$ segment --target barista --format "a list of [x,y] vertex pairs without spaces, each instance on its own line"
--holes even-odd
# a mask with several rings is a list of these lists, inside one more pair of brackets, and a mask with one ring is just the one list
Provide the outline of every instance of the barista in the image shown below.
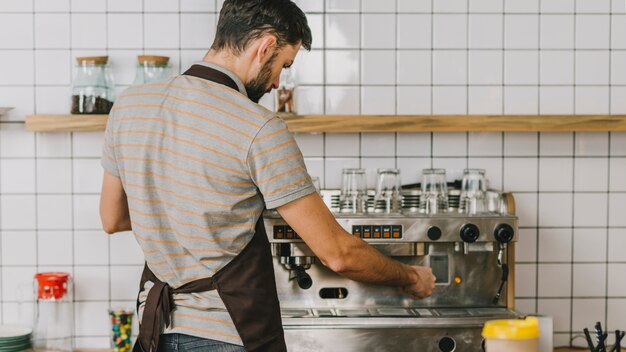
[[257,104],[263,94],[277,87],[281,69],[291,66],[300,47],[310,50],[312,37],[305,15],[291,0],[225,0],[220,14],[214,43],[202,61],[195,64],[183,74],[165,82],[133,87],[121,94],[111,112],[105,134],[102,162],[104,173],[100,210],[103,227],[107,233],[132,230],[147,259],[138,299],[138,314],[141,324],[135,351],[175,351],[190,345],[203,346],[203,350],[254,351],[286,351],[270,250],[262,219],[262,210],[275,208],[328,268],[352,280],[398,287],[415,299],[431,296],[435,280],[430,268],[407,265],[384,256],[359,238],[344,231],[316,192],[294,139],[283,120]]

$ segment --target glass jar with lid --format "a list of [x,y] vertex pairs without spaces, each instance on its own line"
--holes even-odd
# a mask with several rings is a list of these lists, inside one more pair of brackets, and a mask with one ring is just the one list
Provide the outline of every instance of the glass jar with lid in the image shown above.
[[108,65],[108,56],[99,56],[95,57],[77,57],[76,73],[72,85],[72,101],[71,114],[108,114],[112,108],[115,97],[113,80],[110,69]]
[[276,107],[277,105],[276,112],[279,113],[285,113],[296,114],[296,106],[295,108],[296,98],[295,96],[296,92],[296,81],[294,73],[293,68],[284,68],[281,73],[279,80],[279,87],[276,92]]
[[171,68],[169,65],[169,57],[165,56],[145,55],[139,55],[135,79],[133,85],[140,85],[164,80],[170,76],[171,72]]

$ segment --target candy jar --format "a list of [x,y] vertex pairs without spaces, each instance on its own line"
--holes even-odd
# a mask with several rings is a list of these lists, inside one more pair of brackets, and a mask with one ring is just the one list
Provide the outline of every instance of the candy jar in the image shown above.
[[132,349],[131,337],[132,335],[132,327],[133,309],[113,308],[108,310],[111,321],[111,347],[113,352],[126,352]]

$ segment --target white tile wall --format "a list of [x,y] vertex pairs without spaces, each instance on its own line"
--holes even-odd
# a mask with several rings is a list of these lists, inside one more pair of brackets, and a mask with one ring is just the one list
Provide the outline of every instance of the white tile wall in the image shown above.
[[573,177],[571,176],[573,173],[573,160],[570,158],[563,158],[558,157],[554,158],[542,158],[539,162],[539,191],[558,191],[571,192],[573,189]]
[[[479,51],[470,51],[468,56],[469,74],[469,85],[502,85],[502,67],[503,63],[501,51]],[[501,94],[498,100],[501,105],[502,99]]]
[[[365,0],[297,1],[305,9],[314,35],[313,52],[300,52],[294,66],[299,83],[297,108],[304,114],[626,114],[626,70],[624,66],[626,43],[625,4],[619,0],[395,0],[388,2]],[[173,69],[179,72],[201,57],[212,41],[221,1],[176,0],[156,1],[128,0],[45,0],[26,1],[0,0],[0,105],[17,107],[0,120],[0,225],[1,270],[0,323],[16,321],[15,287],[37,271],[56,268],[72,272],[77,280],[75,311],[77,346],[107,346],[108,323],[104,310],[113,304],[133,305],[135,283],[143,261],[143,253],[130,233],[107,236],[99,229],[98,202],[102,173],[97,161],[102,147],[102,133],[29,133],[20,123],[28,113],[64,113],[69,109],[67,96],[76,56],[108,54],[119,92],[134,80],[136,55],[146,53],[170,55]],[[465,167],[486,168],[491,188],[515,192],[521,239],[518,245],[518,309],[554,315],[557,342],[568,343],[570,338],[597,320],[624,327],[626,288],[619,276],[625,270],[626,224],[626,133],[409,133],[365,134],[300,134],[296,136],[310,173],[319,176],[324,187],[339,188],[342,167],[366,167],[371,187],[377,167],[400,167],[404,184],[419,182],[422,168],[446,167],[450,178],[459,177]],[[271,96],[263,102],[272,105]]]
[[72,232],[69,230],[62,230],[60,231],[38,231],[37,242],[38,247],[37,256],[37,263],[40,265],[52,265],[56,266],[63,265],[72,265],[74,260],[72,251],[73,245],[73,241]]
[[539,264],[538,275],[538,295],[541,297],[569,297],[571,293],[571,275],[572,269],[571,264]]
[[503,33],[503,14],[473,14],[469,16],[469,47],[472,49],[498,49],[502,47]]
[[571,247],[572,249],[572,231],[569,229],[540,229],[538,236],[538,258],[540,262],[570,262],[572,258]]
[[605,261],[607,256],[606,251],[607,241],[606,230],[604,229],[581,228],[581,229],[574,229],[573,252],[573,261],[578,262],[601,262]]

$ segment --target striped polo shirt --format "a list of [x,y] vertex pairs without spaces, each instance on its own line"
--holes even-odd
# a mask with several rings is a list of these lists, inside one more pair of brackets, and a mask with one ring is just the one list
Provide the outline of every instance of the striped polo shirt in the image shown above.
[[[133,234],[144,252],[147,265],[159,279],[174,287],[202,278],[209,277],[236,257],[252,238],[256,223],[265,208],[275,208],[315,192],[299,149],[285,122],[270,111],[248,99],[243,83],[236,75],[222,67],[205,62],[195,64],[216,69],[226,74],[236,82],[239,89],[235,90],[214,82],[182,74],[166,81],[128,88],[121,94],[111,111],[107,125],[101,163],[106,171],[120,178],[127,195]],[[172,314],[172,324],[164,333],[180,333],[242,345],[241,340],[225,307],[215,290],[196,294],[175,294],[174,299],[176,307]],[[147,282],[140,295],[139,318],[143,312],[143,303],[152,284]]]

